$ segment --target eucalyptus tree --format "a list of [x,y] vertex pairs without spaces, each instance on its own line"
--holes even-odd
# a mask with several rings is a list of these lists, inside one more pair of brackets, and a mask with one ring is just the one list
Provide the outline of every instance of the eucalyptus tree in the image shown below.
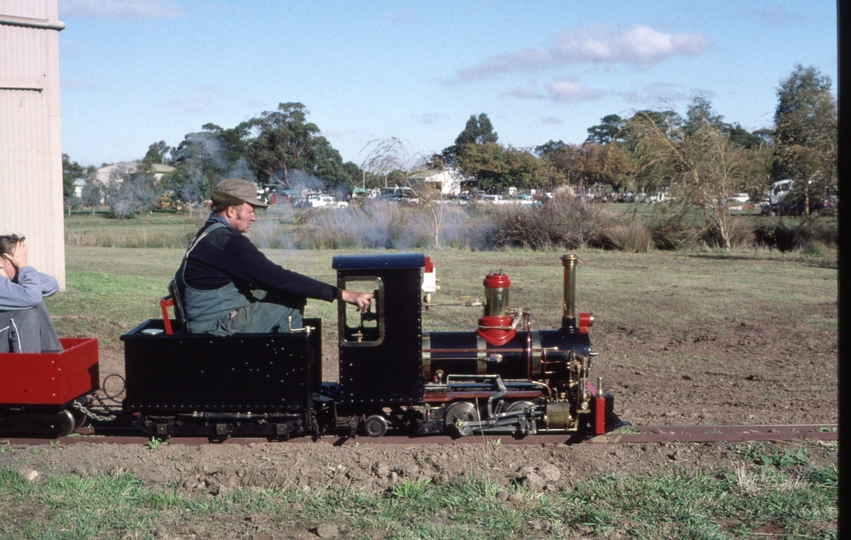
[[691,104],[683,121],[660,123],[655,115],[637,114],[630,119],[627,126],[629,136],[635,146],[639,167],[657,172],[663,171],[671,181],[671,190],[679,203],[681,212],[687,212],[694,207],[700,208],[706,226],[716,229],[725,249],[730,251],[733,228],[733,218],[725,202],[728,196],[744,181],[748,169],[747,153],[733,143],[720,121],[721,117],[714,114],[707,100],[698,97]]
[[623,129],[627,121],[616,114],[611,114],[603,117],[600,124],[591,127],[587,129],[588,135],[586,142],[597,143],[603,145],[621,140],[623,136]]
[[814,193],[823,192],[836,184],[837,174],[837,146],[838,134],[837,103],[831,91],[831,81],[829,77],[821,75],[817,68],[798,65],[789,77],[783,80],[778,90],[778,104],[774,115],[775,129],[774,138],[776,144],[772,166],[772,175],[775,180],[787,178],[798,180],[794,188],[805,200],[804,208],[809,212],[810,198]]
[[498,193],[512,187],[523,189],[538,189],[549,190],[563,182],[564,178],[550,161],[538,159],[530,149],[505,146],[493,142],[480,145],[467,145],[459,169],[464,175],[476,178],[479,189],[486,191]]
[[350,189],[355,181],[338,152],[321,133],[320,128],[314,123],[307,121],[308,111],[302,103],[294,102],[280,103],[276,110],[263,112],[259,117],[250,119],[239,126],[246,131],[246,155],[257,175],[257,180],[263,184],[277,184],[289,189],[293,187],[291,176],[292,172],[298,170],[305,174],[319,178],[327,188],[344,185]]
[[465,152],[471,147],[482,146],[497,143],[498,139],[498,135],[494,130],[492,123],[486,113],[481,113],[477,116],[472,114],[463,129],[456,138],[454,144],[444,149],[440,155],[440,158],[445,165],[452,166],[461,166]]
[[225,146],[222,141],[224,130],[213,124],[205,124],[200,132],[187,134],[184,139],[172,152],[175,170],[164,178],[164,189],[173,191],[178,199],[185,202],[191,216],[195,207],[200,207],[210,196],[215,185],[222,179],[227,177],[230,166]]
[[165,143],[163,140],[151,144],[142,161],[154,164],[163,164],[167,162],[169,153],[171,152],[172,148]]
[[581,145],[573,144],[566,144],[561,141],[551,141],[536,148],[536,152],[544,162],[551,164],[553,168],[553,178],[573,186],[583,186],[602,185],[609,186],[615,191],[626,186],[631,176],[632,166],[622,144],[614,142],[603,144],[587,141]]

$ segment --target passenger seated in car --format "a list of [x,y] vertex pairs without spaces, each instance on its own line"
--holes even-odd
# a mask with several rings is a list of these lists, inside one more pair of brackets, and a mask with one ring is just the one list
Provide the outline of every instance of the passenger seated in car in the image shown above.
[[60,352],[62,348],[42,299],[57,292],[58,284],[55,278],[40,272],[28,264],[28,249],[23,238],[14,234],[0,236],[0,353],[9,352],[35,353],[50,352]]

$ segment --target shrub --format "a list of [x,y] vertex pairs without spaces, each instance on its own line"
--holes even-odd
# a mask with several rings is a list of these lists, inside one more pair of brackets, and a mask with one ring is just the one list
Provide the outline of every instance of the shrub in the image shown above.
[[836,248],[838,245],[838,230],[828,222],[823,222],[819,220],[810,219],[802,222],[798,228],[795,235],[795,246],[809,253],[821,254],[831,248]]
[[[740,249],[753,247],[756,242],[756,237],[754,227],[744,219],[733,218],[728,221],[729,232],[728,232],[731,249]],[[705,228],[701,234],[701,238],[708,246],[719,248],[723,248],[725,244],[719,228],[715,225]]]
[[754,234],[755,244],[759,246],[782,251],[790,251],[798,249],[808,253],[817,254],[823,254],[829,249],[838,247],[838,232],[832,223],[809,219],[797,223],[783,220],[760,225],[754,228]]
[[652,241],[652,235],[650,230],[643,224],[634,221],[627,224],[612,224],[603,227],[599,234],[598,239],[600,247],[611,250],[634,253],[644,253],[648,251]]
[[700,236],[702,228],[696,225],[693,218],[688,212],[682,211],[653,220],[649,225],[654,246],[658,249],[665,250],[675,250],[693,244],[696,239]]
[[501,223],[495,237],[495,247],[517,247],[535,249],[550,249],[554,248],[575,249],[594,243],[599,231],[614,219],[602,207],[574,197],[569,194],[560,194],[546,202],[539,208],[522,207],[514,205],[497,207],[501,215]]

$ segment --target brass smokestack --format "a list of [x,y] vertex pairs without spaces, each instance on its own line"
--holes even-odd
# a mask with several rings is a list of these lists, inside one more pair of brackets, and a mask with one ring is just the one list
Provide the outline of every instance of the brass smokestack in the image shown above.
[[563,289],[563,327],[576,327],[576,300],[575,296],[576,292],[576,272],[575,270],[579,260],[574,253],[569,255],[562,255],[561,260],[564,268]]

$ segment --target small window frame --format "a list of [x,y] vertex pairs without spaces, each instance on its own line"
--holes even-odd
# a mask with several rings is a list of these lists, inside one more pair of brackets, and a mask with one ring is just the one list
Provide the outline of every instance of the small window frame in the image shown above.
[[[362,328],[361,324],[353,326],[349,324],[350,320],[363,322],[355,306],[339,301],[339,342],[341,346],[350,347],[373,347],[381,345],[385,338],[384,283],[380,276],[366,275],[357,275],[344,277],[338,285],[343,289],[358,292],[370,292],[377,293],[372,302],[372,307],[376,312],[375,327]],[[360,338],[356,337],[358,332],[362,333]]]

